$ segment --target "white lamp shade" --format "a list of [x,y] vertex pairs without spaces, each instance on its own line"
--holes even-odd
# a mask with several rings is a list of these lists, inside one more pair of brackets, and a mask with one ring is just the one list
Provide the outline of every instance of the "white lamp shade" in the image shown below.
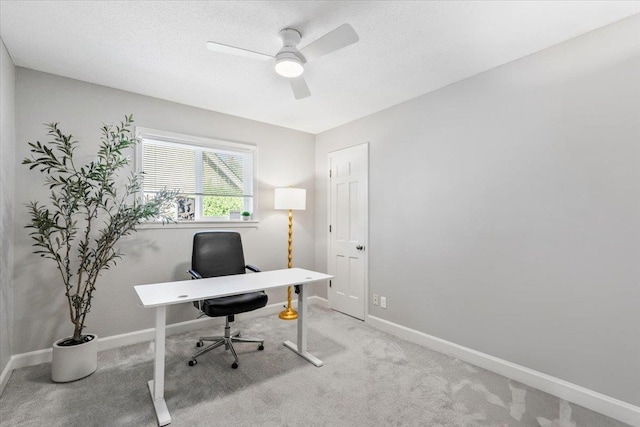
[[274,205],[275,209],[280,209],[305,210],[306,206],[306,189],[296,188],[276,188],[275,190]]

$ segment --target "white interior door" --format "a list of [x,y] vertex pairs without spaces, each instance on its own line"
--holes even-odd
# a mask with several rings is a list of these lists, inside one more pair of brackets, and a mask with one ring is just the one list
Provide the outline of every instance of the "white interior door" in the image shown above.
[[367,280],[368,194],[368,144],[364,144],[329,153],[328,161],[330,169],[329,202],[329,252],[328,271],[335,278],[331,280],[328,294],[329,306],[333,309],[363,320],[365,315]]

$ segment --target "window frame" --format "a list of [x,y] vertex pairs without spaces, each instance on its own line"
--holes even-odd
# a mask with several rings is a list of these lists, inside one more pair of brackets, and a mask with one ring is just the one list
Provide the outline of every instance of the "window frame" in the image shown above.
[[[250,223],[256,222],[258,208],[257,193],[257,169],[258,147],[254,144],[182,134],[161,130],[137,126],[135,130],[136,136],[141,141],[135,147],[135,157],[134,164],[136,172],[142,172],[143,158],[143,145],[145,139],[183,145],[190,148],[214,149],[229,153],[249,154],[252,160],[251,179],[252,196],[243,198],[243,210],[251,211],[252,217]],[[203,195],[193,195],[196,199],[196,211],[194,220],[177,221],[176,224],[180,225],[210,223],[223,223],[227,222],[240,223],[247,223],[247,221],[231,219],[227,217],[203,217]],[[196,176],[198,176],[198,168],[202,174],[202,164],[196,164]],[[247,203],[251,204],[251,209],[247,209]],[[196,186],[201,185],[197,179]],[[144,188],[140,192],[144,195]]]

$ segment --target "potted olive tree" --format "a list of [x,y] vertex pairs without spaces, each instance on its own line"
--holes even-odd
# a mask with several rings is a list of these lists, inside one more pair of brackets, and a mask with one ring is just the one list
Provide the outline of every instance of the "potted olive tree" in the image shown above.
[[31,155],[22,162],[44,174],[45,185],[51,190],[47,203],[32,201],[27,205],[30,221],[26,227],[32,229],[30,235],[36,248],[33,253],[52,260],[58,269],[68,307],[68,314],[73,327],[73,335],[57,341],[53,344],[52,381],[67,382],[88,376],[97,369],[97,335],[84,332],[87,316],[90,311],[97,280],[103,271],[116,265],[116,261],[123,255],[118,248],[119,240],[135,231],[140,222],[159,218],[164,223],[171,220],[170,210],[177,195],[174,191],[162,191],[153,198],[145,199],[140,194],[143,178],[142,173],[131,172],[128,177],[120,175],[131,162],[125,153],[141,141],[132,133],[133,116],[125,116],[125,120],[118,125],[104,125],[101,130],[99,149],[94,159],[86,164],[79,164],[75,151],[78,145],[71,134],[65,135],[55,122],[47,125],[50,142],[29,143]]

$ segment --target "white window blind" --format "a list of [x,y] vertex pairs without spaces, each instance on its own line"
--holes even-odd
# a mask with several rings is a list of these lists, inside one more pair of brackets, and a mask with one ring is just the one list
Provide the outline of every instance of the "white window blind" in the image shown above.
[[196,152],[194,148],[150,140],[144,140],[142,148],[142,169],[144,172],[144,191],[147,193],[154,193],[166,189],[178,190],[183,193],[188,194],[196,194]]
[[225,142],[194,137],[190,140],[188,136],[171,134],[148,130],[140,132],[142,142],[138,150],[138,169],[144,172],[143,192],[150,196],[164,189],[177,190],[187,197],[192,198],[197,206],[194,219],[228,216],[229,209],[246,210],[253,214],[255,147],[236,143],[228,143],[225,147]]

